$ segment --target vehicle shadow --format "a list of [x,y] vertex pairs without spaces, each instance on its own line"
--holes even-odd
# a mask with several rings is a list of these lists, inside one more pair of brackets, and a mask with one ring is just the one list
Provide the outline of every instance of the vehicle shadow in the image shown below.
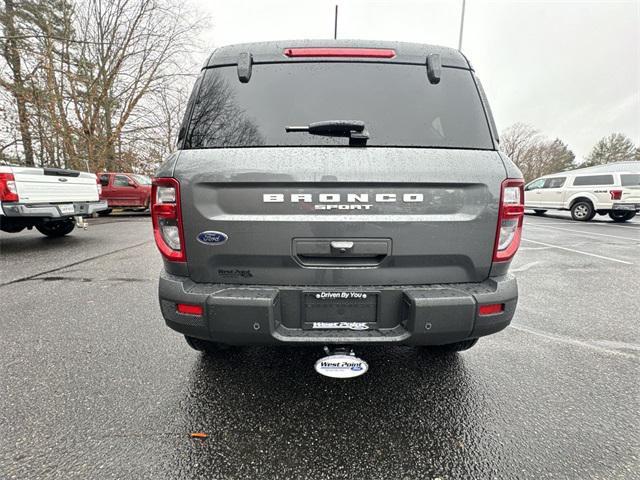
[[[479,436],[468,435],[470,431],[482,432],[490,422],[491,408],[483,408],[485,402],[481,386],[471,379],[462,355],[432,356],[414,347],[357,347],[356,352],[370,364],[369,372],[359,378],[344,380],[322,377],[314,371],[313,365],[323,354],[320,348],[288,347],[269,348],[259,347],[237,349],[223,356],[213,357],[201,356],[190,373],[189,386],[176,412],[183,431],[208,433],[209,437],[196,448],[176,451],[176,458],[166,458],[168,471],[178,472],[188,464],[188,475],[207,477],[237,473],[243,469],[236,464],[233,469],[224,470],[235,458],[245,466],[253,465],[257,476],[281,475],[279,478],[305,477],[305,468],[314,472],[313,477],[329,475],[337,468],[344,473],[359,465],[360,470],[343,478],[368,478],[378,462],[406,463],[403,471],[411,470],[413,459],[423,456],[424,452],[450,465],[449,472],[457,470],[451,465],[460,464],[460,478],[464,477],[464,462],[456,457],[478,451]],[[220,454],[227,457],[226,462],[220,463]],[[494,445],[497,454],[501,445]]]

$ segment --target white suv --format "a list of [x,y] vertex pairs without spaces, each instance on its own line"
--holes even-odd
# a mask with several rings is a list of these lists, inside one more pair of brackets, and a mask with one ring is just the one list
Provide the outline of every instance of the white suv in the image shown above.
[[617,172],[597,173],[584,171],[585,173],[567,172],[545,176],[532,181],[525,186],[525,208],[534,210],[535,214],[542,215],[549,209],[570,210],[573,220],[584,221],[590,221],[596,214],[607,215],[616,222],[622,222],[632,219],[640,209],[640,173],[626,172]]

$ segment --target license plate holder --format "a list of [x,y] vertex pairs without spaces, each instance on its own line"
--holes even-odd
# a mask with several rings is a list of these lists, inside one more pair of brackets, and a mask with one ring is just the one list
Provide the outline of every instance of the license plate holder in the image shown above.
[[73,215],[75,212],[75,208],[74,204],[61,204],[63,205],[58,205],[59,212],[63,215]]
[[378,320],[378,303],[379,297],[378,292],[364,291],[342,291],[327,290],[323,291],[307,291],[302,294],[302,329],[329,329],[366,330],[375,328]]

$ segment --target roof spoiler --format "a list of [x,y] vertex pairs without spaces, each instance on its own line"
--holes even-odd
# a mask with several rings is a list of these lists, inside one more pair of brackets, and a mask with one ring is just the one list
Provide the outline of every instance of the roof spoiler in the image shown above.
[[237,71],[238,77],[241,83],[248,83],[251,77],[252,71],[253,58],[250,52],[244,52],[239,54],[238,58],[237,67]]
[[441,55],[435,53],[427,55],[426,68],[427,66],[427,75],[429,80],[431,84],[437,84],[440,82],[442,66]]

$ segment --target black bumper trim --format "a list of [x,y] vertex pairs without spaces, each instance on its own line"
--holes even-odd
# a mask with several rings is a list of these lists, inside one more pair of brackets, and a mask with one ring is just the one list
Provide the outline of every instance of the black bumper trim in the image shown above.
[[[186,277],[180,277],[163,272],[160,277],[159,290],[161,310],[168,326],[183,334],[217,342],[240,345],[251,344],[284,344],[391,343],[413,345],[440,345],[491,334],[503,329],[510,323],[515,311],[518,293],[515,277],[511,275],[490,278],[481,283],[416,286],[333,287],[325,289],[352,291],[356,290],[380,292],[381,301],[387,306],[380,309],[379,328],[364,330],[306,330],[302,328],[301,301],[303,292],[324,287],[292,286],[249,286],[194,283]],[[201,317],[176,313],[176,303],[198,304],[204,307],[205,314]],[[477,305],[491,303],[504,303],[504,312],[483,317],[477,314]]]

